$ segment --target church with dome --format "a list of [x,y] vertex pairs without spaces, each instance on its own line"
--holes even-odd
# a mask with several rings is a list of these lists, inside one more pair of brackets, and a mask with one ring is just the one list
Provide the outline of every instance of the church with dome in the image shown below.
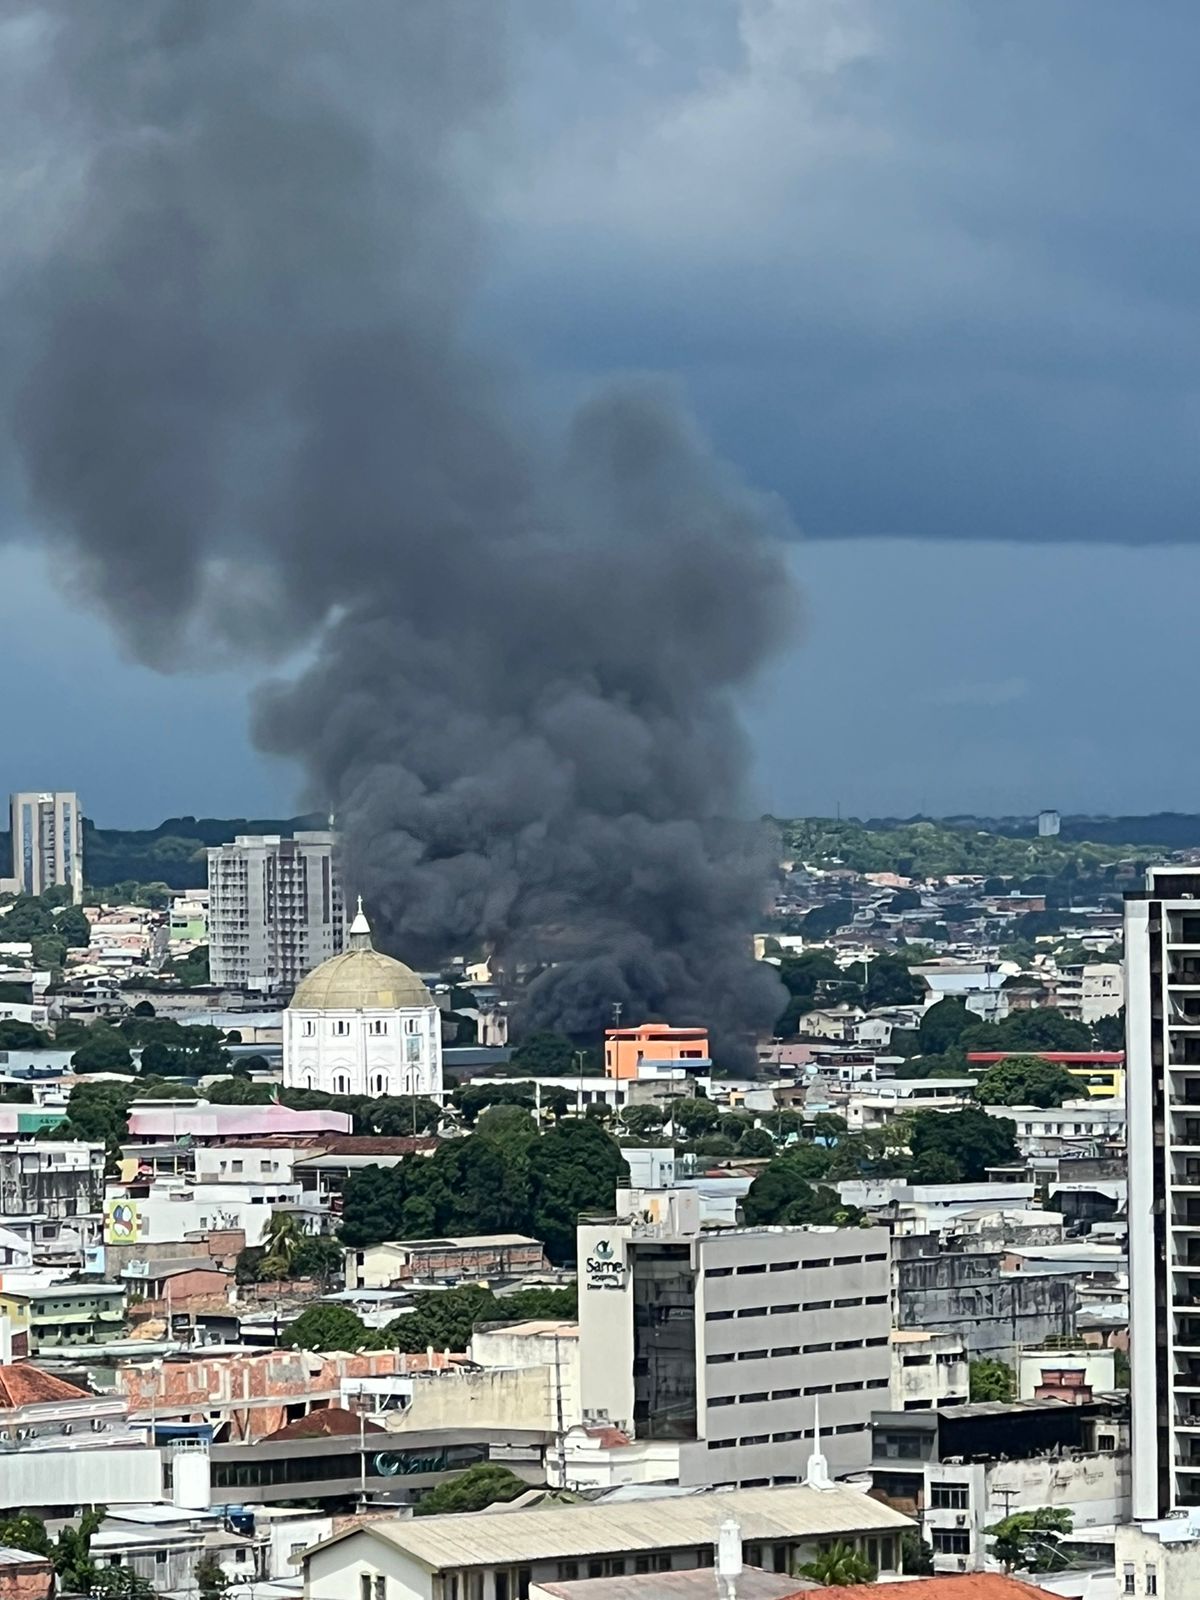
[[443,1089],[441,1012],[419,976],[406,965],[375,950],[360,898],[345,951],[325,961],[301,980],[283,1017],[283,1080],[286,1087],[371,1097],[416,1095],[439,1099]]

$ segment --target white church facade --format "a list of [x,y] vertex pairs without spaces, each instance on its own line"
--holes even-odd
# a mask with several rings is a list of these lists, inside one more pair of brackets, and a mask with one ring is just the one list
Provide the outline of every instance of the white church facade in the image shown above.
[[283,1017],[283,1081],[287,1087],[375,1097],[416,1095],[439,1099],[443,1089],[441,1012],[418,975],[402,963],[374,950],[361,902],[350,929],[347,950],[319,965],[300,982]]

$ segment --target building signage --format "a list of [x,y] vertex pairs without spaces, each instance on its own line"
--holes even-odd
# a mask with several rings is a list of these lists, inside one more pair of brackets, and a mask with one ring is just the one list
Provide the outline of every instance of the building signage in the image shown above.
[[617,1257],[609,1239],[600,1239],[585,1260],[585,1280],[587,1289],[623,1289],[625,1267]]

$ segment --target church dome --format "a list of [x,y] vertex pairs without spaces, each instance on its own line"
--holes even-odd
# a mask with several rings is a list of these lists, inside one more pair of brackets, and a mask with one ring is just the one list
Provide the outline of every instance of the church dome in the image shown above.
[[419,976],[405,964],[374,950],[360,898],[357,914],[350,928],[350,948],[322,963],[301,980],[291,999],[289,1009],[320,1011],[390,1010],[433,1007],[435,1002]]

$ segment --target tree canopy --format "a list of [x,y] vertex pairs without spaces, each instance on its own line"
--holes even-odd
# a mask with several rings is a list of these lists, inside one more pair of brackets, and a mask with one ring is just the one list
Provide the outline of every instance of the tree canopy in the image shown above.
[[1073,1530],[1073,1513],[1067,1509],[1043,1507],[1036,1510],[1015,1512],[985,1530],[992,1538],[991,1554],[1008,1571],[1018,1568],[1030,1572],[1059,1571],[1069,1563],[1060,1546],[1061,1536]]
[[1081,1094],[1080,1084],[1063,1066],[1032,1055],[1014,1055],[992,1065],[980,1076],[975,1089],[976,1098],[985,1105],[1031,1105],[1040,1107],[1061,1106],[1065,1100]]
[[812,1181],[825,1153],[808,1147],[799,1146],[773,1160],[755,1178],[743,1202],[743,1217],[749,1226],[823,1224],[858,1225],[862,1220],[862,1211],[844,1203],[834,1189],[817,1185]]
[[489,1136],[486,1121],[478,1134],[442,1143],[431,1157],[410,1157],[389,1168],[369,1167],[351,1176],[343,1195],[343,1240],[354,1249],[385,1240],[461,1234],[519,1232],[543,1240],[553,1261],[574,1260],[576,1222],[579,1212],[611,1209],[617,1185],[628,1175],[618,1144],[594,1120],[567,1118],[538,1137],[536,1125],[528,1118],[528,1137],[507,1120]]
[[458,1476],[441,1482],[418,1501],[412,1514],[419,1516],[446,1513],[480,1511],[493,1504],[513,1500],[528,1490],[529,1485],[502,1464],[488,1462],[477,1464]]
[[375,1336],[367,1330],[359,1317],[346,1306],[331,1304],[318,1304],[308,1308],[282,1331],[279,1343],[285,1347],[316,1352],[339,1351],[354,1351],[375,1346]]
[[[913,1160],[913,1181],[918,1182],[983,1181],[987,1168],[1007,1164],[1019,1158],[1012,1119],[995,1117],[978,1107],[968,1107],[956,1112],[920,1111],[912,1117],[909,1144]],[[941,1159],[935,1165],[936,1176],[930,1175],[930,1161],[935,1155]]]
[[1001,1360],[994,1358],[982,1358],[969,1363],[969,1397],[971,1402],[1010,1401],[1015,1397],[1016,1379],[1013,1369]]

